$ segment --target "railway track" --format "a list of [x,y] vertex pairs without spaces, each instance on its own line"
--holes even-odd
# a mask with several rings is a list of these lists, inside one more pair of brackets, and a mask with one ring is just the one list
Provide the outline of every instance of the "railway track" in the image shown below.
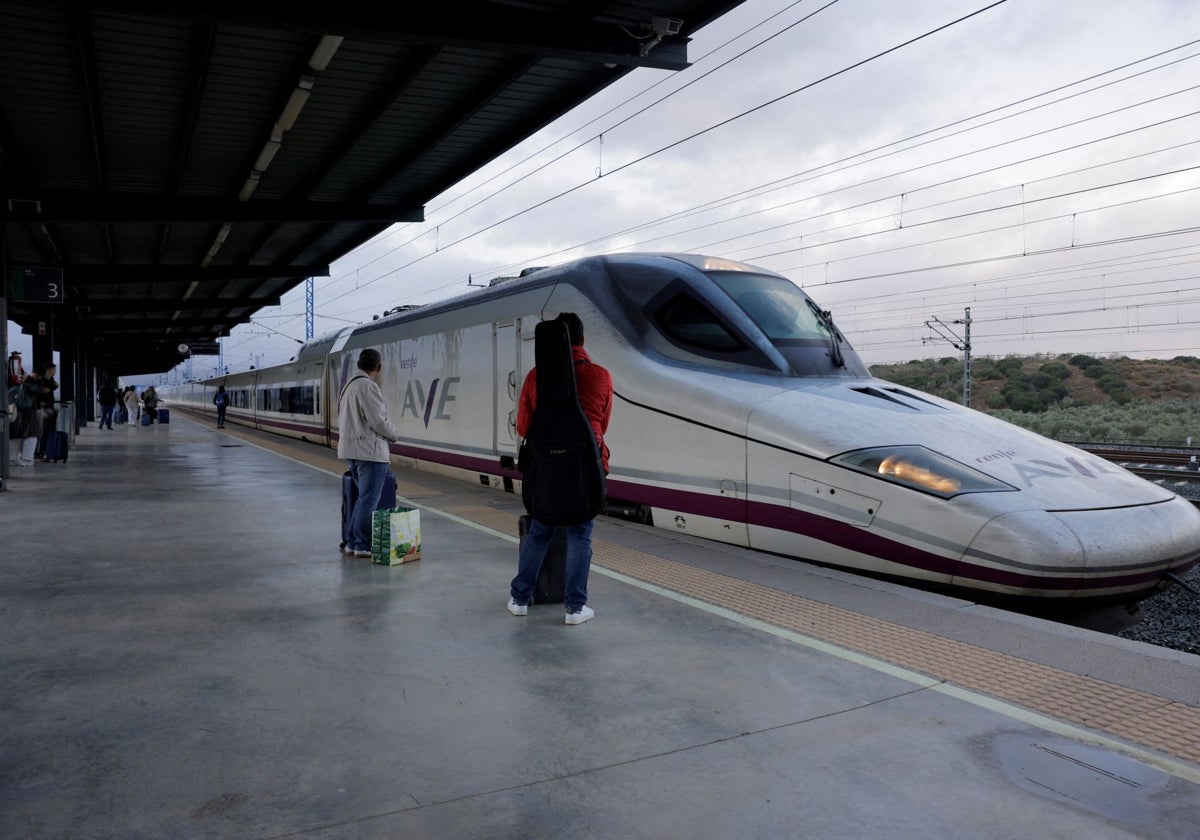
[[1103,444],[1075,443],[1075,446],[1107,460],[1124,463],[1150,463],[1164,465],[1186,465],[1193,457],[1200,461],[1200,447],[1121,447]]
[[1185,490],[1179,494],[1200,509],[1200,471],[1185,469],[1194,457],[1200,462],[1200,448],[1190,447],[1115,446],[1110,444],[1078,442],[1073,445],[1090,453],[1122,465],[1133,473],[1149,480],[1183,482],[1197,490]]

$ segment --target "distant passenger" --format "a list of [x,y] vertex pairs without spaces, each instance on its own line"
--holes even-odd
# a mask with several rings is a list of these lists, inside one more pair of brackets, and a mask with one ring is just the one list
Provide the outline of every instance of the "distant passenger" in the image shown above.
[[98,389],[97,399],[101,409],[101,414],[99,422],[99,428],[112,430],[113,416],[118,399],[116,389],[107,381]]
[[41,365],[35,365],[35,377],[40,390],[39,404],[40,434],[36,444],[36,459],[46,460],[46,448],[48,436],[54,433],[57,428],[58,409],[56,405],[54,392],[58,389],[59,385],[55,378],[57,367],[52,362]]
[[40,407],[41,401],[47,392],[41,382],[41,377],[34,373],[27,375],[23,382],[9,389],[8,401],[16,406],[16,418],[9,427],[10,445],[10,464],[22,466],[30,466],[34,465],[35,451],[40,439],[43,426]]
[[142,401],[143,409],[149,417],[149,422],[153,423],[157,421],[157,407],[159,399],[154,386],[150,386],[142,395]]
[[[609,464],[609,450],[603,439],[611,417],[613,385],[609,371],[593,363],[584,348],[584,330],[582,321],[576,313],[561,313],[557,319],[566,325],[572,347],[578,402],[591,424],[601,455],[603,470],[607,476]],[[587,587],[592,553],[591,538],[594,519],[580,525],[566,526],[567,552],[565,574],[565,624],[580,624],[594,617],[594,610],[587,606]],[[511,582],[508,609],[513,616],[526,616],[542,563],[555,532],[554,526],[543,523],[534,516],[520,550],[518,572]],[[528,435],[537,402],[536,366],[528,372],[523,384],[518,409],[517,432],[523,438]]]
[[224,385],[220,385],[213,399],[213,403],[216,407],[217,413],[217,429],[223,429],[224,427],[229,398]]
[[136,428],[139,419],[139,400],[135,386],[127,386],[123,398],[128,414],[128,421],[131,427]]
[[346,383],[339,400],[339,426],[338,457],[347,460],[358,494],[354,507],[350,514],[351,534],[344,547],[345,553],[358,557],[370,557],[372,516],[382,494],[390,463],[389,443],[400,439],[400,431],[388,421],[386,403],[377,379],[382,368],[381,355],[377,350],[368,348],[361,351],[357,363],[358,373]]

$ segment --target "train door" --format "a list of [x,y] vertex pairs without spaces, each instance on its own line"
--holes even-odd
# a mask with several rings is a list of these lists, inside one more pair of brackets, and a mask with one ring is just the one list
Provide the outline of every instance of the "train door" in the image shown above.
[[499,457],[510,456],[515,458],[519,441],[516,430],[516,419],[518,399],[522,380],[521,365],[521,318],[510,321],[493,321],[493,403],[494,407],[493,440],[493,450]]

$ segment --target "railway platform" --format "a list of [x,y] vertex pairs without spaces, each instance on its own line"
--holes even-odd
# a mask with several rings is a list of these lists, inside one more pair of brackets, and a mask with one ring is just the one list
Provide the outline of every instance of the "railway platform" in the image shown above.
[[5,837],[472,838],[902,838],[1187,837],[1200,825],[1200,658],[614,519],[598,521],[590,591],[595,620],[566,627],[561,606],[534,606],[523,619],[506,613],[507,583],[515,571],[517,496],[441,476],[397,469],[398,493],[422,509],[423,559],[387,568],[337,552],[341,464],[330,450],[230,426],[220,431],[176,411],[169,426],[81,430],[66,463],[17,468],[0,501],[0,669],[0,835]]

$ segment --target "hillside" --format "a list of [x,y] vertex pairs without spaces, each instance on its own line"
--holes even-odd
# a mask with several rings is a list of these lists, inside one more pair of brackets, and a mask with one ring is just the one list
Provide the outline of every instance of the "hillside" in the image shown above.
[[[1170,360],[1110,358],[1066,354],[1057,356],[974,358],[971,407],[1052,437],[1077,440],[1130,439],[1184,443],[1187,437],[1200,438],[1200,357],[1180,356]],[[962,361],[960,356],[870,367],[874,376],[958,402],[962,399]]]

